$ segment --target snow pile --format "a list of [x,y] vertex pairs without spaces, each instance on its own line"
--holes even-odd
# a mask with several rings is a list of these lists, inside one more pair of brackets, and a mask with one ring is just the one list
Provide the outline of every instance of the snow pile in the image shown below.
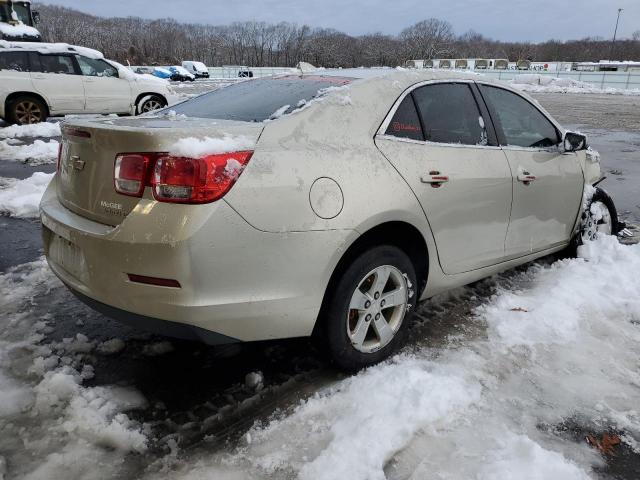
[[177,141],[170,150],[170,153],[174,155],[195,158],[201,158],[207,155],[222,153],[250,150],[256,145],[254,141],[244,136],[234,136],[226,133],[220,138],[213,138],[209,137],[199,138],[191,137],[183,138]]
[[14,478],[42,478],[60,480],[70,478],[96,479],[110,477],[122,467],[124,456],[129,452],[141,453],[147,451],[148,439],[143,426],[132,420],[125,412],[146,407],[146,399],[134,389],[117,386],[83,386],[84,382],[93,377],[93,368],[88,362],[92,360],[91,352],[95,344],[82,334],[59,342],[47,343],[46,332],[50,331],[48,313],[39,318],[30,311],[40,297],[53,289],[63,292],[61,284],[50,271],[44,258],[34,262],[13,268],[0,276],[0,314],[3,319],[0,329],[0,407],[0,449],[5,457],[7,474]]
[[144,408],[147,401],[136,391],[114,386],[85,388],[81,386],[83,378],[71,367],[63,367],[56,371],[46,372],[44,378],[34,389],[36,393],[34,411],[40,414],[63,413],[62,432],[88,441],[93,444],[120,450],[142,452],[147,449],[147,438],[128,417],[120,412],[128,410]]
[[13,125],[6,127],[0,129],[0,138],[10,138],[33,137],[54,137],[61,136],[60,123],[43,122],[39,123],[22,125]]
[[584,93],[630,95],[640,95],[640,89],[598,88],[592,84],[568,78],[561,78],[541,75],[539,74],[523,74],[515,76],[510,82],[513,87],[522,91],[537,93]]
[[28,163],[31,165],[38,165],[55,163],[57,159],[59,145],[58,141],[52,140],[45,142],[41,140],[35,140],[32,144],[20,145],[12,145],[10,141],[0,140],[0,159],[19,161]]
[[640,327],[640,245],[622,246],[614,237],[604,237],[580,249],[581,259],[536,263],[524,271],[499,276],[496,287],[491,280],[455,292],[440,300],[442,306],[477,301],[476,290],[486,296],[487,285],[498,290],[486,303],[475,307],[473,319],[449,319],[449,308],[434,309],[426,321],[433,325],[428,331],[449,340],[444,342],[429,339],[387,362],[339,382],[304,401],[291,411],[276,414],[266,425],[257,424],[249,430],[233,453],[188,459],[180,472],[172,472],[171,478],[272,478],[333,479],[435,478],[446,479],[470,478],[489,479],[515,478],[536,480],[555,478],[582,480],[596,476],[591,468],[601,465],[601,455],[563,425],[574,422],[587,432],[622,430],[622,440],[632,446],[640,440],[640,415],[636,406],[640,393],[639,361]]
[[31,177],[21,180],[0,178],[0,215],[7,215],[19,218],[36,218],[38,215],[40,201],[49,183],[54,175],[41,172],[35,172]]

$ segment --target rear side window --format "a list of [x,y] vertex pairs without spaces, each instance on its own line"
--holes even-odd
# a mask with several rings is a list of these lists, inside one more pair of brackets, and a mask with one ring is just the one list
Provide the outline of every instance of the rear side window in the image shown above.
[[321,94],[323,89],[345,85],[350,83],[353,79],[344,77],[316,76],[286,76],[243,81],[192,99],[178,105],[171,107],[172,111],[192,117],[233,120],[251,122],[259,122],[272,118],[276,118],[303,106],[307,102]]
[[13,70],[23,72],[29,72],[29,67],[28,56],[26,52],[12,51],[8,52],[4,52],[0,53],[0,70]]
[[411,93],[404,98],[404,99],[396,111],[385,133],[387,135],[391,135],[397,137],[423,141],[424,137],[417,111]]
[[484,85],[479,85],[483,95],[493,109],[492,116],[497,123],[497,127],[502,129],[507,145],[526,147],[538,147],[542,148],[556,145],[560,142],[558,132],[554,125],[536,108],[530,103],[519,95],[503,89]]
[[71,74],[75,74],[77,73],[75,69],[74,62],[71,56],[63,55],[50,55],[39,55],[40,63],[38,71],[42,73]]
[[413,94],[424,129],[425,140],[433,142],[472,145],[487,145],[487,134],[484,121],[481,115],[469,85],[461,83],[441,84],[427,85],[416,89]]

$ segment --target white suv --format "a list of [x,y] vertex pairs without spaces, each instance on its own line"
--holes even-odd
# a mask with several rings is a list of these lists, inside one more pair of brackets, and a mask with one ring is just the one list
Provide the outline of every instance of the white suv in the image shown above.
[[122,65],[104,58],[100,52],[87,48],[63,44],[29,43],[0,41],[0,117],[11,123],[25,124],[44,121],[48,116],[89,113],[94,114],[129,114],[134,115],[177,103],[180,99],[171,90],[167,82],[148,75],[138,75]]

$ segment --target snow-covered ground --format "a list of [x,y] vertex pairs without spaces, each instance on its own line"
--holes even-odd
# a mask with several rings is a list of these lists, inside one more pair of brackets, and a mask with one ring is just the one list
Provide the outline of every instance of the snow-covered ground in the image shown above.
[[8,478],[51,479],[108,478],[115,471],[127,452],[144,452],[147,448],[147,436],[140,425],[130,420],[124,412],[145,407],[145,399],[135,389],[121,386],[106,386],[86,387],[81,384],[93,377],[93,367],[87,361],[96,344],[80,334],[59,342],[43,341],[50,330],[49,324],[56,320],[48,315],[37,317],[28,314],[30,300],[51,290],[60,288],[60,283],[49,270],[44,258],[9,271],[0,277],[0,296],[3,300],[0,309],[3,321],[0,327],[0,431],[0,464]]
[[[426,321],[446,320],[450,303],[469,301],[476,304],[472,314],[439,341],[420,336],[414,338],[414,343],[390,361],[348,378],[336,381],[243,432],[240,441],[209,452],[206,443],[193,451],[182,451],[174,438],[171,452],[147,468],[147,478],[196,479],[244,479],[257,478],[348,479],[466,478],[489,479],[594,479],[603,458],[580,437],[575,439],[565,426],[576,423],[587,432],[617,431],[626,445],[640,453],[640,372],[640,283],[635,280],[640,267],[640,246],[623,246],[610,236],[583,248],[579,259],[540,263],[484,283],[498,282],[495,294],[482,298],[483,285],[461,289],[432,303],[438,314]],[[33,298],[62,288],[42,259],[0,275],[2,325],[0,329],[0,430],[0,446],[9,478],[98,479],[126,476],[127,468],[157,440],[150,426],[134,420],[129,412],[149,408],[147,401],[134,386],[104,385],[90,387],[97,355],[118,355],[124,346],[118,338],[101,344],[82,334],[56,342],[47,337],[55,318],[49,315],[33,316],[30,305]],[[171,348],[151,343],[149,355],[165,354]],[[255,373],[245,381],[261,385],[262,375]]]
[[568,78],[560,78],[545,76],[538,74],[522,74],[517,76],[509,82],[513,87],[522,91],[537,93],[563,93],[586,94],[605,94],[635,96],[640,96],[640,89],[621,89],[608,87],[606,88],[599,88],[592,84]]
[[22,125],[11,125],[0,129],[0,138],[11,138],[34,137],[57,137],[61,135],[60,124],[57,122],[43,122],[41,123]]
[[7,215],[19,218],[36,218],[38,215],[38,207],[43,194],[54,175],[41,172],[35,172],[31,177],[21,180],[0,177],[0,215]]
[[55,140],[44,141],[39,139],[31,143],[24,143],[19,140],[10,138],[6,140],[0,140],[0,161],[6,160],[13,161],[25,162],[31,165],[38,165],[55,163],[58,155],[59,142]]
[[[640,265],[640,246],[623,246],[610,236],[583,248],[580,259],[538,264],[517,275],[502,277],[497,294],[477,307],[469,322],[480,327],[481,334],[452,335],[443,347],[417,346],[386,363],[336,383],[301,402],[295,409],[277,414],[268,423],[253,426],[233,452],[186,457],[182,466],[164,478],[225,478],[382,479],[386,478],[573,479],[596,478],[592,469],[603,464],[600,456],[581,439],[569,439],[563,425],[573,421],[592,431],[623,431],[622,440],[638,452],[640,437],[640,372],[640,282],[636,281]],[[469,288],[457,295],[470,295]]]

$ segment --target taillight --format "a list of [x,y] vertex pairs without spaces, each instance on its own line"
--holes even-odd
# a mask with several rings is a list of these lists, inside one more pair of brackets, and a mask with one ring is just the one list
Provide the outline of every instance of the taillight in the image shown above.
[[231,189],[252,156],[253,151],[241,151],[237,152],[209,155],[199,159],[172,156],[164,153],[126,153],[117,155],[114,167],[114,184],[116,192],[131,196],[142,197],[145,185],[152,187],[154,199],[162,202],[199,204],[212,202],[221,198]]
[[182,203],[206,203],[214,201],[224,196],[234,184],[251,157],[252,151],[238,152],[210,155],[200,159],[166,156],[157,158],[150,181],[155,199],[160,201]]
[[114,169],[114,184],[116,192],[126,195],[132,196],[141,197],[144,191],[146,184],[148,168],[152,161],[151,155],[147,154],[121,154],[116,157]]

